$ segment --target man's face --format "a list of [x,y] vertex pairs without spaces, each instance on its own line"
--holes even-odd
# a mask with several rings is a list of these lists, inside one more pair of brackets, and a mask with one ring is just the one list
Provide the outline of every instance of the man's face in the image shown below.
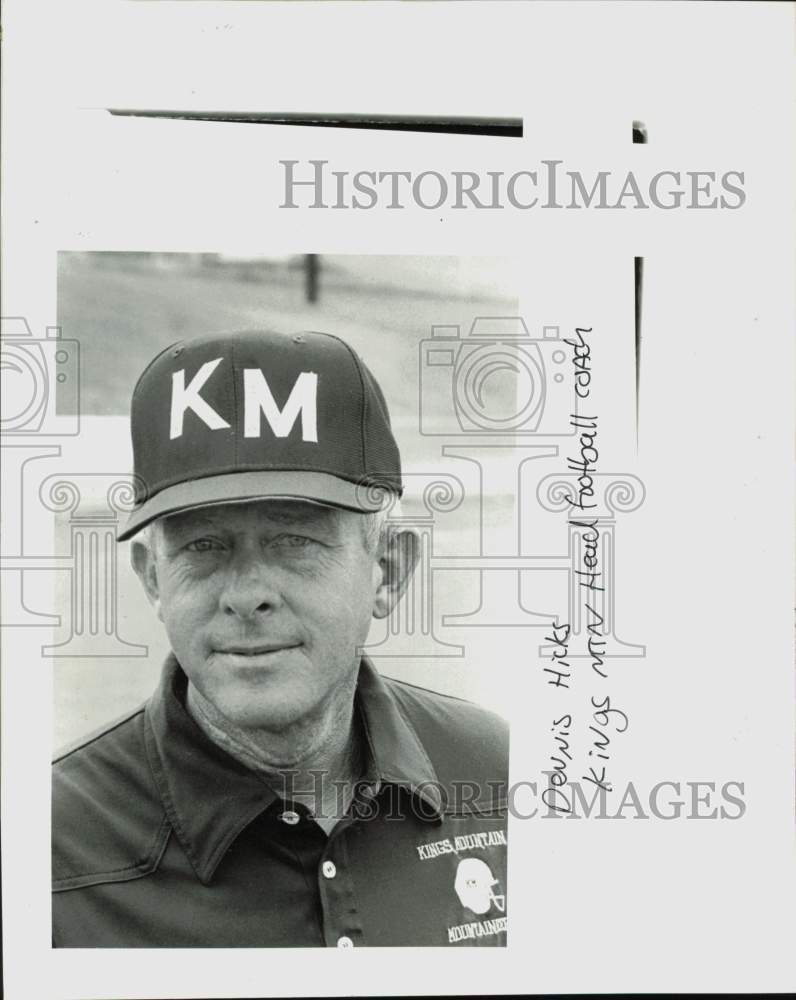
[[297,501],[256,501],[212,506],[171,515],[157,524],[145,565],[139,550],[138,568],[169,637],[175,656],[197,691],[234,725],[279,731],[300,720],[320,716],[343,692],[352,693],[359,662],[357,647],[365,642],[383,578],[376,554],[366,552],[360,522],[362,515]]

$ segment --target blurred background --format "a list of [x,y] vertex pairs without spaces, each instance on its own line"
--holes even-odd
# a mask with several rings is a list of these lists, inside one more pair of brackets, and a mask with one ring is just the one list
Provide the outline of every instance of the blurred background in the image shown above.
[[406,387],[416,383],[418,341],[430,335],[431,324],[471,323],[473,316],[493,314],[517,306],[516,259],[488,257],[356,256],[310,255],[274,257],[239,257],[231,254],[173,253],[60,253],[57,320],[64,336],[80,340],[83,370],[81,409],[84,414],[127,414],[134,379],[157,352],[175,340],[224,331],[267,327],[288,332],[315,328],[342,336],[373,366],[396,418],[406,415],[416,400],[406,399]]
[[[97,470],[114,471],[130,461],[126,421],[91,418],[127,417],[132,389],[141,371],[162,348],[177,340],[226,331],[269,328],[287,332],[314,329],[339,335],[361,355],[383,387],[406,474],[420,476],[442,468],[442,438],[422,435],[419,418],[421,350],[433,326],[459,327],[465,337],[476,317],[517,315],[520,264],[516,258],[474,257],[309,255],[256,257],[217,253],[59,253],[58,322],[63,337],[80,341],[81,439],[93,445]],[[139,705],[154,688],[168,647],[165,636],[128,564],[127,546],[118,547],[118,633],[140,648],[118,656],[71,656],[68,644],[53,661],[55,683],[54,746],[61,747]],[[481,702],[491,692],[495,708],[507,689],[499,684],[496,670],[488,683],[472,649],[472,628],[457,638],[463,652],[454,656],[382,656],[375,663],[383,673]],[[479,552],[478,476],[465,502],[454,511],[434,516],[434,551],[440,553]],[[479,602],[477,572],[434,573],[438,582],[434,613],[471,611]],[[70,573],[58,573],[64,623],[55,643],[69,640]],[[452,418],[450,391],[439,393],[440,418],[448,428]],[[58,518],[62,552],[71,546],[68,520]],[[498,376],[488,388],[498,403],[506,388]],[[404,510],[422,508],[410,496]],[[505,496],[509,511],[514,497]]]

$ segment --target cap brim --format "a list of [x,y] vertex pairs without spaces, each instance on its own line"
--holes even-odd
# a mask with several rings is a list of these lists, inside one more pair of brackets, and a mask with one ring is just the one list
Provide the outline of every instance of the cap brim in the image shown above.
[[180,483],[162,490],[144,502],[132,512],[123,531],[118,534],[118,541],[126,541],[156,518],[181,511],[209,505],[259,499],[299,499],[370,514],[389,504],[389,493],[380,487],[350,482],[326,473],[303,471],[252,471],[211,476]]

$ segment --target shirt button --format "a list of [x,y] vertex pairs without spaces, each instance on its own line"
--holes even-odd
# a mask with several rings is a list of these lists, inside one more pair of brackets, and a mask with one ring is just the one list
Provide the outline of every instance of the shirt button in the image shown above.
[[300,820],[300,816],[297,812],[290,810],[280,813],[279,819],[284,823],[291,826],[298,824]]
[[337,944],[337,948],[353,948],[353,942],[348,936],[343,936],[338,939]]
[[325,878],[330,879],[334,878],[336,874],[336,866],[331,860],[325,860],[322,865],[322,873]]

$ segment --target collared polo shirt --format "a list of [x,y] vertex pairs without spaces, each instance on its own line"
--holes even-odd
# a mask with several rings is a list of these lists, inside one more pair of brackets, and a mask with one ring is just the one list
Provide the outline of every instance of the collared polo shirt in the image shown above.
[[57,947],[503,946],[507,935],[506,889],[508,732],[504,720],[467,702],[380,676],[365,657],[361,663],[354,704],[364,744],[365,775],[348,810],[327,836],[303,805],[277,795],[259,776],[226,753],[201,731],[185,709],[187,679],[173,657],[168,658],[158,689],[145,706],[58,758],[53,771],[53,944]]

